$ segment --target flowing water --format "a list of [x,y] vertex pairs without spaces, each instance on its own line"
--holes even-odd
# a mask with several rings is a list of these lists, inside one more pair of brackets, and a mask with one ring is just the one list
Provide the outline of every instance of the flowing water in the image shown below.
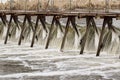
[[[25,40],[23,41],[21,46],[18,46],[17,44],[20,32],[20,30],[16,29],[12,29],[12,35],[13,33],[14,35],[9,38],[8,44],[4,45],[4,40],[7,28],[5,26],[4,28],[0,30],[5,30],[1,32],[0,47],[0,80],[120,80],[120,69],[119,48],[119,31],[116,32],[118,33],[111,32],[106,29],[105,38],[107,39],[103,41],[106,43],[101,53],[101,57],[96,57],[95,55],[98,43],[99,34],[98,34],[91,28],[89,32],[90,32],[86,43],[84,55],[79,55],[80,47],[79,42],[80,44],[80,40],[84,34],[85,30],[85,27],[79,27],[80,35],[80,37],[78,37],[72,28],[70,28],[67,37],[64,49],[64,53],[59,51],[60,45],[62,41],[63,33],[58,29],[60,28],[54,28],[54,31],[53,31],[49,49],[45,50],[44,48],[46,40],[46,34],[44,30],[40,30],[43,28],[39,28],[37,33],[39,37],[39,41],[35,41],[35,44],[33,48],[30,48],[31,36],[33,34],[32,31],[28,30],[23,34],[28,34],[30,35],[25,35]],[[85,20],[83,18],[82,22],[76,22],[79,23],[83,23],[82,26],[86,26],[84,24]],[[119,27],[119,22],[115,21],[115,26]],[[98,30],[100,34],[101,29],[99,26]],[[66,21],[67,20],[63,20],[63,26]],[[102,20],[98,20],[100,21],[95,21],[97,22],[102,22]],[[102,24],[100,23],[99,23],[98,26]],[[16,31],[17,34],[14,34]],[[109,42],[105,41],[108,40]],[[77,24],[80,25],[82,24]]]
[[0,80],[119,80],[120,78],[120,59],[118,59],[118,55],[107,54],[104,52],[102,52],[100,57],[95,57],[95,56],[94,52],[87,52],[83,55],[79,55],[79,50],[65,50],[64,53],[63,53],[56,49],[52,49],[44,50],[41,45],[37,45],[33,48],[30,48],[28,44],[29,43],[24,43],[24,45],[20,46],[16,45],[16,43],[12,42],[8,42],[10,43],[6,45],[2,44],[3,42],[2,40],[0,44],[1,45],[0,50]]

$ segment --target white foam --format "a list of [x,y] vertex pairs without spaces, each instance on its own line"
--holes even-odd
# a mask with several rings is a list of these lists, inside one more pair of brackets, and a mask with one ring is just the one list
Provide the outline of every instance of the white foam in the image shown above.
[[47,34],[45,30],[41,30],[43,31],[42,34],[42,38],[45,39],[47,35]]
[[118,35],[114,32],[112,32],[112,42],[117,41],[115,42],[119,43],[119,39]]
[[95,35],[95,47],[97,50],[99,41],[99,36],[96,32]]
[[33,31],[32,30],[30,31],[29,40],[31,41],[33,37]]
[[57,38],[59,38],[63,37],[63,34],[59,28],[57,28]]
[[20,29],[16,28],[16,34],[15,38],[18,39],[19,39],[21,31],[21,27]]
[[[49,50],[39,49],[41,48],[37,46],[33,48],[31,48],[25,44],[24,44],[20,47],[14,44],[11,47],[11,44],[12,43],[14,43],[14,41],[7,45],[4,45],[0,47],[1,48],[0,50],[1,54],[0,55],[3,56],[11,55],[13,56],[8,56],[8,58],[0,58],[0,60],[9,61],[18,61],[22,62],[22,64],[26,67],[30,67],[32,69],[36,69],[36,65],[38,69],[39,68],[42,68],[38,65],[45,63],[53,64],[57,67],[57,71],[51,70],[51,66],[49,67],[42,72],[36,71],[37,72],[25,73],[19,73],[4,75],[0,75],[0,78],[10,78],[12,77],[17,78],[21,78],[25,76],[43,76],[47,77],[52,76],[63,76],[63,78],[66,74],[68,76],[81,75],[89,75],[94,74],[104,76],[106,78],[107,78],[109,73],[114,72],[120,71],[119,66],[120,68],[120,62],[117,55],[116,56],[111,54],[107,54],[106,52],[101,52],[101,56],[97,57],[96,58],[95,54],[89,54],[89,52],[84,54],[85,55],[79,55],[79,50],[70,50],[63,52],[65,53],[60,53],[59,50],[55,49],[47,49]],[[32,62],[32,61],[36,62],[35,65],[30,64],[27,62]],[[16,56],[16,54],[24,54],[20,56]],[[2,52],[3,48],[5,51]],[[44,61],[42,62],[38,63],[40,62],[38,61]],[[68,68],[72,67],[71,68],[71,69]],[[27,45],[29,45],[28,43]],[[25,54],[27,55],[24,55]]]
[[75,33],[74,44],[74,45],[77,50],[80,43],[80,42],[81,34],[80,37],[76,34],[78,33]]

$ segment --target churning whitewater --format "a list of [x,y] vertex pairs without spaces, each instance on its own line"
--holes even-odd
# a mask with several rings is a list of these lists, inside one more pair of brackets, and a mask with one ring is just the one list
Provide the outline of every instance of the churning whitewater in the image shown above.
[[[37,44],[34,48],[30,48],[28,44],[29,43],[24,43],[24,45],[20,46],[16,45],[15,42],[9,42],[9,44],[5,45],[0,43],[1,47],[0,48],[1,55],[0,53],[0,80],[42,80],[119,80],[120,78],[120,59],[118,59],[118,55],[108,54],[104,52],[100,53],[103,54],[99,57],[94,56],[94,52],[87,52],[83,55],[79,55],[79,50],[65,50],[62,54],[59,50],[55,49],[51,49],[45,50],[41,47],[38,45]],[[3,42],[2,40],[1,42]]]

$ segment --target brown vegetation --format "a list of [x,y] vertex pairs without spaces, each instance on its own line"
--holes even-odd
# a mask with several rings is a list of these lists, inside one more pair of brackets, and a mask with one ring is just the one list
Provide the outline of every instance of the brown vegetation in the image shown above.
[[[48,2],[48,0],[39,0],[42,1],[38,3],[38,0],[31,0],[26,2],[26,0],[14,0],[14,2],[12,2],[12,4],[11,9],[14,10],[26,10],[24,9],[28,10],[32,10],[43,9],[54,9],[58,10],[59,9],[71,9],[69,8],[73,9],[77,8],[81,8],[85,9],[85,8],[100,9],[104,9],[106,7],[105,0],[91,0],[91,2],[88,1],[90,0],[75,0],[71,2],[71,6],[70,8],[70,3],[69,1],[71,0],[54,0],[54,5],[50,3],[52,2]],[[109,4],[109,8],[113,9],[117,9],[120,8],[120,1],[116,0],[110,0]],[[5,3],[0,3],[0,9],[3,9],[1,10],[6,9],[4,10],[10,9],[10,3],[9,1]]]

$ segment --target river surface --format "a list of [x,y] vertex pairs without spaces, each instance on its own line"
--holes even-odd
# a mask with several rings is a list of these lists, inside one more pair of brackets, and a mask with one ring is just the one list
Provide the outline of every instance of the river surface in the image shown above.
[[111,54],[107,54],[104,52],[102,52],[100,57],[96,57],[95,54],[95,52],[85,52],[84,55],[79,55],[79,50],[64,50],[64,52],[61,52],[57,49],[49,49],[47,50],[43,49],[43,47],[39,45],[35,45],[35,47],[31,48],[29,47],[29,43],[25,43],[21,46],[16,45],[16,43],[11,41],[6,45],[4,45],[2,40],[1,39],[0,48],[0,80],[120,80],[120,60],[118,55]]

